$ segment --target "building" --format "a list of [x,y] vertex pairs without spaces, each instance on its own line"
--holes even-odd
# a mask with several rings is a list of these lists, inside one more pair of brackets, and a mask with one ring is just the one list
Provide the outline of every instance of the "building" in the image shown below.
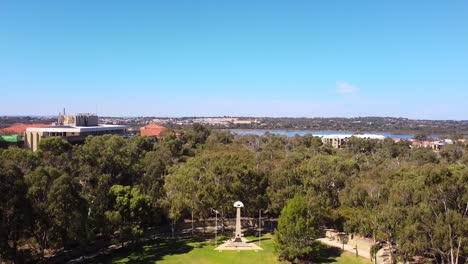
[[322,143],[325,144],[329,144],[333,146],[335,148],[340,148],[344,147],[350,138],[353,137],[365,139],[371,139],[384,140],[386,137],[382,135],[370,134],[358,134],[354,135],[350,134],[339,134],[337,135],[328,135],[322,136]]
[[439,151],[446,145],[452,144],[454,143],[453,140],[447,139],[443,140],[429,141],[422,141],[412,140],[411,143],[411,147],[414,148],[420,148],[422,147],[427,148],[431,148],[434,152],[438,152]]
[[23,135],[27,128],[34,127],[47,127],[52,125],[50,124],[17,124],[15,125],[1,129],[0,130],[0,134],[11,135]]
[[155,124],[150,124],[140,128],[140,134],[141,136],[156,137],[160,137],[161,133],[166,130],[166,128],[162,126]]
[[87,136],[91,135],[95,136],[107,134],[113,134],[124,135],[127,130],[127,126],[119,125],[99,125],[97,115],[89,114],[79,114],[75,115],[59,115],[58,121],[58,125],[45,127],[27,127],[24,136],[24,147],[36,151],[40,141],[44,138],[53,137],[61,137],[70,142],[71,143],[83,143]]
[[49,124],[17,124],[12,126],[1,129],[0,130],[0,148],[7,148],[11,146],[22,147],[24,146],[24,134],[27,128],[34,127],[47,127],[51,125]]
[[21,136],[19,135],[0,135],[0,148],[7,148],[11,146],[22,147],[23,145],[23,140]]

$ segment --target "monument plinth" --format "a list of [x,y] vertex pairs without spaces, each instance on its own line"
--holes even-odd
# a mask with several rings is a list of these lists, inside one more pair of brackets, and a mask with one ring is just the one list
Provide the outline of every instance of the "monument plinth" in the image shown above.
[[235,233],[234,237],[228,240],[221,245],[214,249],[220,251],[225,250],[263,250],[260,247],[244,238],[242,234],[241,217],[241,210],[244,206],[242,202],[241,201],[237,201],[233,204],[236,209],[236,224]]

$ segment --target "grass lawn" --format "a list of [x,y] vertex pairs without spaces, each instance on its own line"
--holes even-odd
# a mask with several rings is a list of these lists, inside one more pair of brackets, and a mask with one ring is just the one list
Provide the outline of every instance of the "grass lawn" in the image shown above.
[[[141,246],[116,253],[98,261],[98,263],[155,263],[170,264],[175,263],[198,264],[223,264],[266,263],[286,263],[278,261],[277,255],[275,254],[271,234],[266,234],[259,243],[258,238],[252,237],[248,238],[264,249],[258,252],[252,251],[227,251],[219,252],[214,250],[215,246],[214,241],[210,240],[191,238],[174,240],[170,239],[159,240],[146,245]],[[332,263],[355,264],[370,264],[371,262],[364,259],[355,257],[352,253],[346,253],[340,254],[339,249],[329,248],[324,251],[323,257],[317,260],[317,263]]]

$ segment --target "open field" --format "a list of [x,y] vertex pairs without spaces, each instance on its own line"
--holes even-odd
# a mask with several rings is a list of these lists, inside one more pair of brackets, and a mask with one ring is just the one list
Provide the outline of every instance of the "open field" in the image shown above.
[[[214,241],[194,238],[180,239],[176,240],[168,239],[161,240],[148,244],[114,254],[104,259],[100,259],[98,263],[154,263],[171,264],[176,263],[199,264],[221,264],[225,263],[230,264],[261,263],[287,263],[279,261],[273,247],[272,238],[270,234],[266,234],[259,242],[258,238],[251,237],[248,238],[264,249],[258,252],[252,251],[227,251],[219,252],[214,250],[215,246]],[[334,248],[328,248],[323,253],[321,258],[316,260],[316,263],[332,263],[355,264],[370,264],[371,262],[362,258],[358,258],[347,252],[340,254],[339,250]]]

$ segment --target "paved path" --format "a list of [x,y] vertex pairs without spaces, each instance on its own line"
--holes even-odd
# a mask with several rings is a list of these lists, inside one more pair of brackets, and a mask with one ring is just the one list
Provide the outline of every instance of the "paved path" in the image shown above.
[[[343,244],[333,240],[331,240],[328,238],[318,238],[320,239],[316,239],[319,241],[330,246],[336,247],[342,249],[343,249]],[[358,249],[358,255],[367,259],[371,260],[370,253],[363,250],[359,250],[359,247]],[[356,250],[354,246],[348,244],[344,244],[344,250],[350,252],[354,254],[356,254]]]

